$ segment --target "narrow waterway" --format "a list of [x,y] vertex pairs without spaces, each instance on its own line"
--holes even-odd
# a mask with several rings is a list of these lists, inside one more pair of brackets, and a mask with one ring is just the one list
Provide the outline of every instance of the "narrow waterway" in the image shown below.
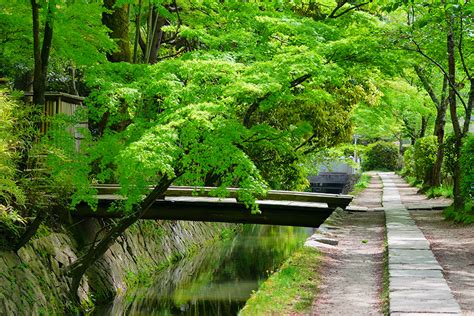
[[153,280],[147,285],[129,292],[123,297],[117,298],[111,305],[98,307],[95,312],[96,315],[236,315],[250,296],[267,277],[273,271],[296,249],[302,245],[304,241],[312,232],[311,228],[280,226],[254,225],[245,225],[242,231],[233,238],[210,245],[199,250],[193,256],[184,259],[172,266],[157,273]]

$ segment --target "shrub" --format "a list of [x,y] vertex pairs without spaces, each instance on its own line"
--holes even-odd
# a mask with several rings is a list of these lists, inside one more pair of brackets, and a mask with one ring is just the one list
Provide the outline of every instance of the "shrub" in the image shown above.
[[402,175],[404,176],[413,177],[415,176],[414,152],[414,147],[410,145],[405,151],[403,157],[404,162],[404,166],[402,171]]
[[364,157],[363,166],[363,170],[396,170],[398,165],[398,149],[396,145],[392,143],[384,142],[378,142],[373,144],[369,145]]
[[467,202],[463,210],[456,210],[453,205],[447,208],[443,211],[445,218],[450,219],[456,222],[467,224],[471,224],[474,223],[474,202]]
[[454,135],[451,134],[446,137],[443,144],[444,150],[443,169],[443,173],[446,175],[453,176],[454,172],[454,165],[456,160],[455,149],[455,139]]
[[0,91],[0,205],[6,207],[16,203],[23,204],[25,200],[24,193],[17,183],[17,173],[18,153],[22,148],[17,144],[21,144],[21,136],[15,123],[18,119],[17,115],[20,109],[20,105],[3,87]]
[[436,160],[437,152],[437,140],[436,136],[429,136],[420,138],[415,142],[414,149],[414,156],[413,154],[414,161],[414,165],[415,177],[419,180],[424,180],[427,176],[431,174],[434,164]]
[[469,136],[464,139],[463,145],[461,151],[460,166],[461,164],[461,190],[463,195],[465,199],[472,199],[474,194],[472,187],[474,186],[474,136]]

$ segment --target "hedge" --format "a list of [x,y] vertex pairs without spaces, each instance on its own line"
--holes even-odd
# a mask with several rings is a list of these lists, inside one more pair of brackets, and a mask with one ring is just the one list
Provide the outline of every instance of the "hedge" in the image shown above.
[[404,167],[401,173],[405,176],[414,177],[415,175],[414,153],[414,146],[409,146],[405,151],[403,157],[404,163]]
[[436,136],[425,136],[427,137],[420,138],[415,142],[414,149],[413,157],[414,161],[414,174],[417,180],[421,181],[425,180],[426,176],[431,173],[436,160],[437,152],[437,147],[438,145]]
[[378,142],[368,146],[368,148],[365,154],[362,166],[364,170],[389,170],[393,171],[397,169],[398,165],[398,148],[395,144],[386,142]]
[[461,189],[463,196],[467,199],[472,199],[474,193],[472,188],[474,185],[474,136],[469,136],[464,139],[463,144],[461,151],[460,166],[461,164]]

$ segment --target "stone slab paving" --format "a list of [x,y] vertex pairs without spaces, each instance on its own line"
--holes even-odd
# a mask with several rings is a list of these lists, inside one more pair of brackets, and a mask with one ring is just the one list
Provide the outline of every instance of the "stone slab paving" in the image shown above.
[[421,316],[436,315],[461,315],[461,309],[454,298],[448,285],[442,274],[442,269],[431,251],[429,243],[410,215],[406,207],[402,204],[399,191],[393,180],[397,176],[392,173],[379,173],[384,186],[382,203],[385,209],[388,247],[389,255],[389,283],[390,315],[408,316],[413,315]]

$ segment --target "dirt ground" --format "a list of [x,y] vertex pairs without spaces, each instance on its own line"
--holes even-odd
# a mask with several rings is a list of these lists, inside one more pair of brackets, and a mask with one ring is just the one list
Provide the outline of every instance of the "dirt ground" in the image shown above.
[[430,243],[433,252],[438,261],[443,268],[444,275],[446,280],[462,310],[465,315],[474,315],[474,225],[466,225],[454,224],[448,221],[445,221],[441,211],[411,211],[410,213]]
[[381,180],[376,173],[369,173],[372,177],[368,187],[355,197],[351,203],[351,205],[356,206],[368,207],[370,209],[382,208],[381,202],[382,196],[383,185]]
[[[321,282],[317,299],[313,304],[311,315],[382,315],[382,304],[380,298],[382,287],[383,245],[385,226],[384,212],[370,211],[381,208],[382,183],[376,174],[372,174],[372,179],[369,187],[358,195],[350,205],[368,207],[369,212],[360,212],[348,213],[334,224],[333,237],[339,241],[338,247],[330,248],[321,248],[324,258],[320,268]],[[474,225],[460,225],[444,220],[441,211],[423,211],[417,210],[410,212],[417,224],[430,242],[432,250],[444,271],[445,277],[457,301],[460,305],[464,315],[474,315]],[[394,180],[400,192],[401,198],[404,205],[414,207],[421,205],[440,206],[450,202],[445,198],[429,199],[424,195],[417,193],[418,189],[411,187],[402,179],[398,178]]]
[[[322,277],[317,300],[313,303],[311,315],[382,315],[382,308],[380,298],[382,286],[383,252],[384,229],[385,220],[383,212],[361,212],[347,213],[334,226],[338,228],[330,231],[339,242],[335,248],[321,248],[324,258],[318,274]],[[353,201],[353,205],[366,206],[373,208],[380,207],[382,185],[378,176],[373,176],[369,187]]]
[[415,207],[422,205],[439,206],[441,207],[452,204],[452,200],[446,198],[440,197],[429,199],[426,195],[418,193],[419,189],[415,187],[410,186],[403,178],[399,177],[395,177],[393,180],[397,186],[398,190],[399,190],[401,199],[404,206],[408,208]]

